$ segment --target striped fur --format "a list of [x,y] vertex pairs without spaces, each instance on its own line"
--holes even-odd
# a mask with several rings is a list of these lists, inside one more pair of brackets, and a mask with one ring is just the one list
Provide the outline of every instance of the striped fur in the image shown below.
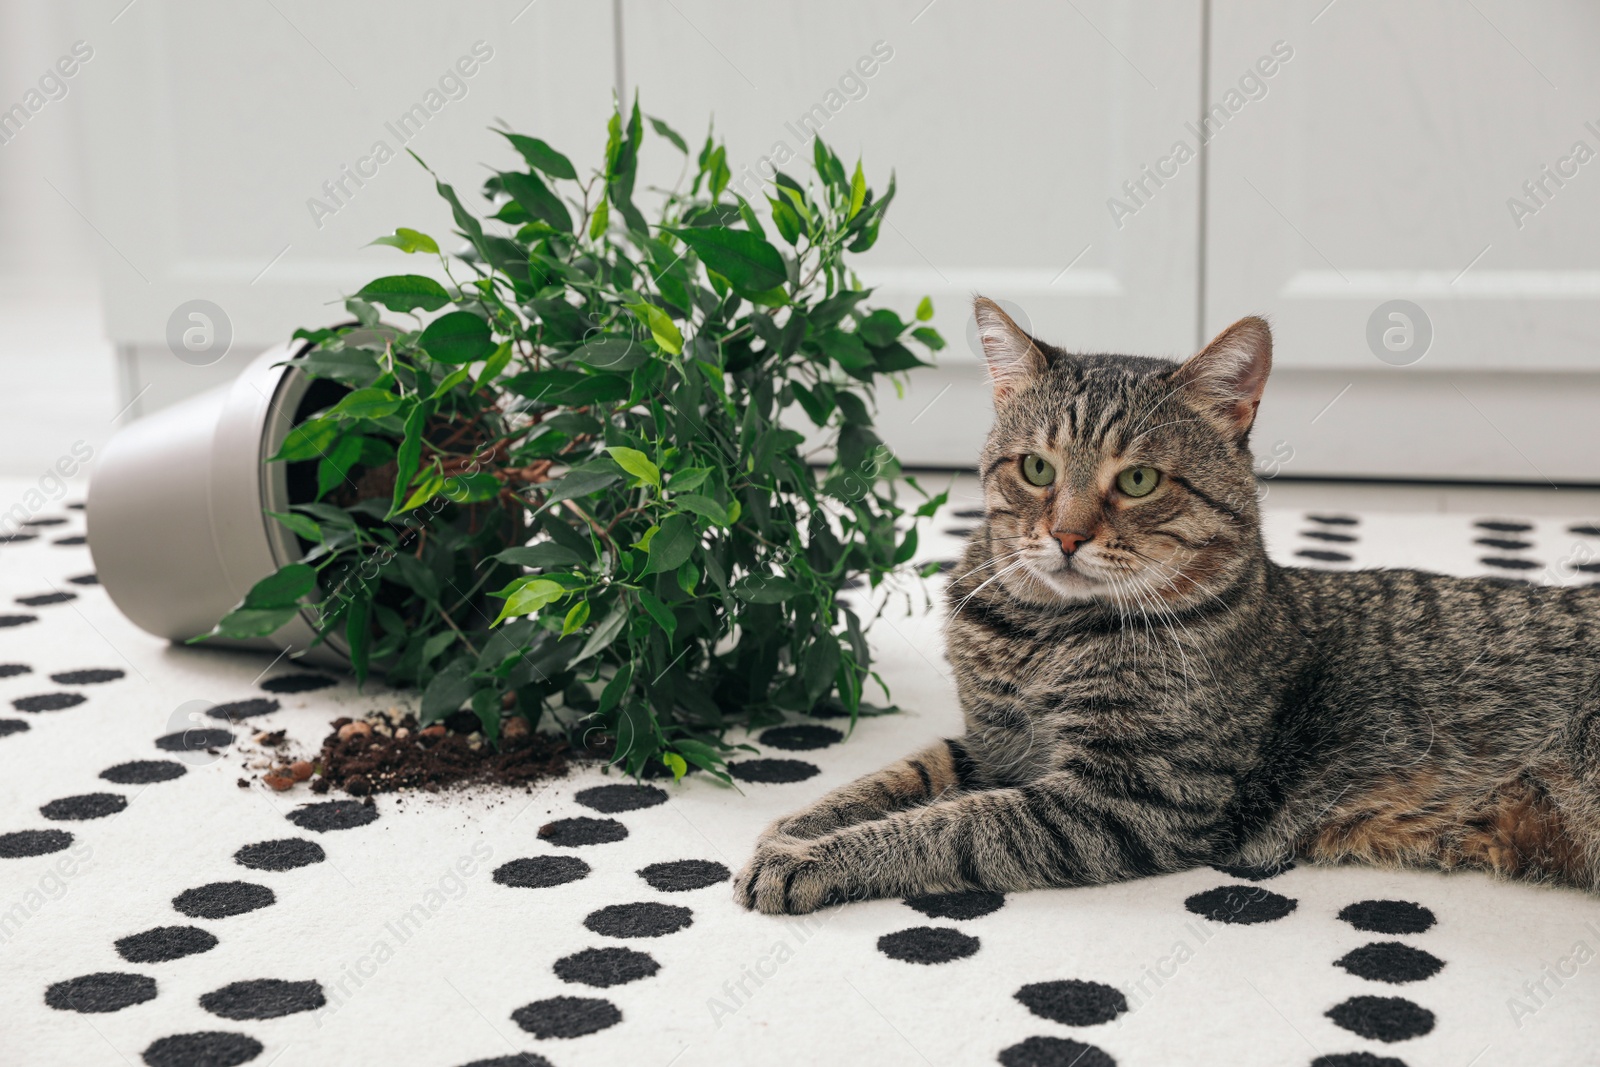
[[[843,899],[976,889],[1003,890],[1099,884],[1208,864],[1270,864],[1295,855],[1311,861],[1480,869],[1511,877],[1600,889],[1600,587],[1543,587],[1391,569],[1338,573],[1279,567],[1263,551],[1247,435],[1271,350],[1264,323],[1248,319],[1187,364],[1114,356],[1071,356],[1026,337],[1005,319],[997,375],[997,418],[981,460],[987,514],[947,586],[947,640],[967,733],[842,788],[768,829],[734,887],[741,903],[768,912],[804,912]],[[1131,501],[1113,490],[1117,470],[1148,464],[1166,475],[1154,494]],[[1060,474],[1046,490],[1022,479],[1017,458],[1032,451],[1052,459]],[[1065,567],[1053,530],[1092,534]]]

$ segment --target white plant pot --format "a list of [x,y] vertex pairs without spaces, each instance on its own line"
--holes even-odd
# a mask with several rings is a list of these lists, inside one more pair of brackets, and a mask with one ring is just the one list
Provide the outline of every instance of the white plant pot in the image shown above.
[[[89,545],[99,579],[118,608],[143,630],[178,642],[208,631],[261,579],[303,555],[296,538],[263,511],[287,512],[292,501],[285,463],[267,464],[300,416],[314,382],[298,370],[279,365],[300,349],[298,344],[275,346],[253,361],[235,381],[129,424],[112,438],[96,464],[86,506]],[[205,644],[286,652],[327,668],[348,666],[344,643],[334,637],[312,648],[316,629],[308,610],[269,637],[247,640],[212,639]]]

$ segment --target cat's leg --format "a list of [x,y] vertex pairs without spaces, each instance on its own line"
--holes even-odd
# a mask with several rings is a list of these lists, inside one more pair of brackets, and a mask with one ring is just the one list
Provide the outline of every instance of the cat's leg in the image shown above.
[[809,806],[775,821],[761,834],[761,843],[781,837],[811,839],[852,824],[878,819],[891,812],[926,803],[971,785],[975,772],[967,752],[958,740],[939,741],[915,754],[833,790]]
[[736,900],[766,913],[807,913],[829,902],[893,895],[913,895],[973,889],[1014,890],[1104,883],[1191,867],[1215,852],[1223,824],[1221,805],[1136,802],[1094,793],[1073,775],[1057,773],[1023,786],[960,793],[922,806],[847,826],[811,840],[785,835],[765,840],[735,881]]

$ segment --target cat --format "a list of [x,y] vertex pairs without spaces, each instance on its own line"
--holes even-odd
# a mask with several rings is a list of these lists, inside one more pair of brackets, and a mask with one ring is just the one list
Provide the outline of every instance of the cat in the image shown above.
[[1073,355],[1030,337],[995,304],[979,297],[974,308],[997,407],[980,465],[986,515],[947,584],[946,646],[967,728],[963,736],[937,742],[772,824],[733,884],[739,903],[766,913],[802,913],[845,899],[1102,884],[1206,865],[1274,868],[1291,859],[1485,871],[1596,890],[1600,863],[1600,587],[1552,587],[1397,570],[1324,571],[1278,566],[1264,552],[1248,438],[1271,366],[1272,334],[1262,318],[1242,318],[1186,362],[1113,355]]

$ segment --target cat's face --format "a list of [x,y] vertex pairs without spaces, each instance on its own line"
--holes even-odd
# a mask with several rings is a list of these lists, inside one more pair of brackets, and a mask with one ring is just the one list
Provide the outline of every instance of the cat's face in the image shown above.
[[1105,600],[1132,611],[1157,614],[1195,604],[1229,586],[1259,543],[1254,474],[1246,439],[1270,365],[1271,336],[1261,319],[1243,319],[1187,363],[1132,357],[1071,355],[1028,337],[992,301],[978,300],[980,333],[996,390],[996,420],[980,460],[993,560],[973,577],[1003,584],[1015,597],[1036,604]]

